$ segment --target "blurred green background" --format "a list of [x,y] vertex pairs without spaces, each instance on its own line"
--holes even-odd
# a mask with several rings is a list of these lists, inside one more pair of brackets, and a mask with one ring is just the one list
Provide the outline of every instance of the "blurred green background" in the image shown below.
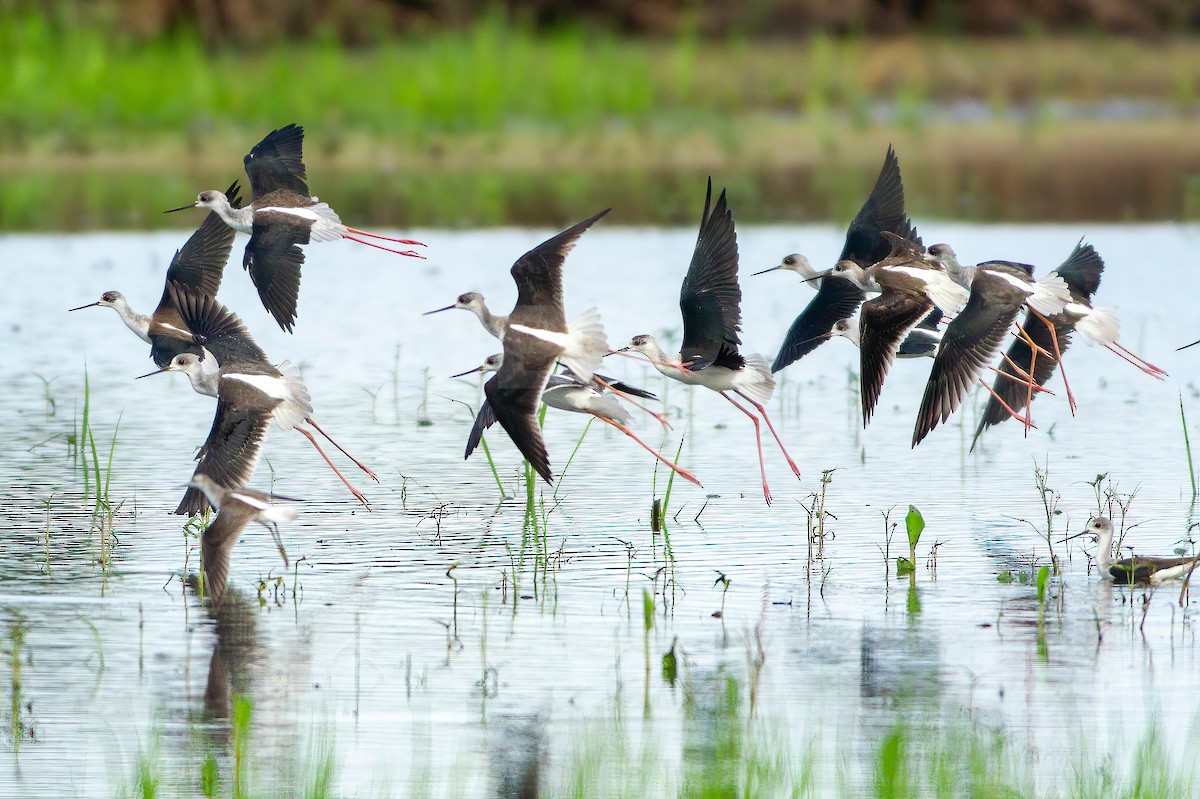
[[0,0],[0,230],[141,228],[179,223],[159,213],[241,176],[241,156],[268,131],[292,121],[304,124],[311,189],[357,223],[400,227],[557,224],[612,204],[618,223],[692,223],[699,182],[709,173],[729,188],[739,220],[761,222],[845,220],[863,199],[890,141],[899,151],[912,215],[991,221],[1122,221],[1195,219],[1200,208],[1200,0],[763,0],[735,4],[716,0],[513,0],[505,4],[407,0]]

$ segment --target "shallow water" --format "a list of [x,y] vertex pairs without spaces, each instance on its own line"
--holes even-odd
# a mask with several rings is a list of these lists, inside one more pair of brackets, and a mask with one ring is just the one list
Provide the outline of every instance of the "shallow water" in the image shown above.
[[[929,361],[896,363],[870,429],[859,430],[851,344],[837,339],[785,371],[771,411],[804,476],[797,483],[768,436],[763,444],[775,505],[763,504],[750,424],[713,394],[691,394],[631,360],[611,357],[605,371],[659,393],[676,424],[664,446],[705,482],[703,490],[676,480],[669,501],[669,542],[649,530],[650,505],[666,483],[647,453],[608,430],[592,429],[556,490],[538,485],[549,523],[541,544],[523,535],[524,505],[517,452],[499,432],[488,438],[508,499],[504,501],[483,456],[460,457],[481,383],[448,379],[499,348],[465,312],[420,316],[472,288],[505,310],[514,298],[508,265],[549,231],[409,232],[431,244],[428,262],[400,259],[343,242],[308,248],[297,334],[279,332],[234,261],[221,294],[274,358],[300,362],[324,427],[381,475],[379,485],[347,471],[375,506],[365,513],[298,435],[273,431],[252,486],[306,499],[299,520],[282,531],[296,569],[285,573],[268,535],[248,529],[234,555],[230,601],[216,619],[183,590],[180,576],[199,556],[174,509],[214,410],[179,374],[132,381],[152,368],[144,346],[106,309],[64,312],[117,288],[146,311],[157,301],[164,267],[187,233],[0,237],[10,296],[1,307],[0,432],[9,450],[0,464],[0,614],[20,664],[19,681],[0,679],[8,696],[0,786],[5,795],[109,796],[132,781],[140,753],[152,752],[167,785],[195,792],[204,758],[213,751],[228,787],[231,692],[253,700],[254,785],[281,794],[319,741],[335,748],[338,789],[349,795],[513,795],[528,762],[546,763],[545,782],[570,769],[573,753],[618,720],[635,740],[651,740],[678,779],[711,755],[705,736],[725,676],[742,686],[742,709],[814,756],[820,773],[848,767],[850,786],[868,782],[881,735],[904,717],[969,715],[1008,732],[1029,749],[1043,784],[1054,786],[1081,750],[1122,753],[1154,719],[1178,748],[1192,723],[1200,663],[1191,608],[1175,605],[1179,592],[1114,589],[1088,573],[1084,539],[1055,547],[1065,562],[1039,637],[1034,586],[995,575],[1047,562],[1042,501],[1033,482],[1036,461],[1060,495],[1053,539],[1082,528],[1096,504],[1089,481],[1104,473],[1133,500],[1128,541],[1144,554],[1167,554],[1187,533],[1193,510],[1178,402],[1200,421],[1194,350],[1173,352],[1200,334],[1184,285],[1200,231],[1180,226],[974,226],[923,223],[926,241],[951,240],[964,261],[1000,257],[1052,266],[1085,234],[1109,264],[1096,304],[1120,304],[1125,344],[1173,374],[1160,384],[1105,351],[1077,343],[1066,362],[1080,412],[1072,419],[1057,376],[1027,438],[1013,421],[989,432],[971,455],[972,406],[911,451],[908,442]],[[585,236],[566,264],[568,314],[598,304],[613,344],[644,332],[679,336],[677,293],[695,231],[603,227]],[[110,568],[101,568],[82,480],[66,444],[82,410],[85,367],[90,385],[90,416],[102,462],[120,419],[109,490],[119,542]],[[743,279],[745,349],[770,355],[811,292],[789,273]],[[743,273],[764,269],[796,249],[823,264],[837,255],[841,233],[835,228],[759,227],[740,230]],[[903,515],[911,502],[928,522],[912,584],[883,562],[884,511],[901,524],[889,552],[904,554]],[[824,559],[809,563],[804,509],[829,468]],[[587,421],[551,412],[545,430],[552,463],[561,472]],[[677,640],[680,681],[664,681],[659,660]],[[656,593],[656,623],[646,636],[641,591]],[[752,709],[746,692],[755,659],[763,660]],[[657,443],[660,429],[646,419],[637,431]],[[924,560],[933,541],[941,542],[934,571]]]

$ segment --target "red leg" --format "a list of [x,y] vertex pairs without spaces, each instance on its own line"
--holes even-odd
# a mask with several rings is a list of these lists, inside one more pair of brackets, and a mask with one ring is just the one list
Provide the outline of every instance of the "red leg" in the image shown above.
[[758,417],[741,405],[724,391],[717,392],[752,420],[754,424],[758,456],[764,496],[766,502],[769,506],[773,500],[770,491],[767,481],[765,470],[765,464],[761,444],[760,425]]
[[800,479],[801,472],[787,451],[780,437],[775,430],[763,405],[753,399],[739,390],[735,390],[739,397],[745,400],[755,407],[766,423],[794,474]]
[[614,387],[603,379],[593,375],[593,380],[600,384],[604,388],[612,392],[615,396],[628,402],[634,406],[652,416],[662,424],[666,430],[673,430],[665,415],[655,412]]
[[348,226],[343,226],[350,232],[359,235],[398,243],[408,245],[425,247],[426,245],[420,241],[402,238],[396,238]]
[[1041,314],[1031,308],[1029,310],[1045,323],[1051,335],[1054,347],[1056,360],[1064,382],[1064,386],[1066,390],[1071,414],[1075,415],[1077,406],[1070,388],[1069,383],[1063,362],[1061,350],[1058,342],[1056,330],[1054,324],[1047,319]]
[[1162,380],[1167,374],[1165,371],[1133,353],[1115,340],[1111,345],[1123,353],[1131,357],[1139,368],[1157,378]]
[[1026,429],[1031,428],[1037,429],[1030,420],[1028,414],[1024,417],[1014,410],[981,378],[977,378],[979,381],[1005,409],[1016,419],[1026,425]]
[[374,481],[379,482],[378,478],[372,470],[353,456],[337,442],[330,437],[315,421],[313,418],[309,417],[304,420],[314,428],[340,451],[350,459]]
[[665,458],[656,450],[647,444],[624,425],[606,417],[592,414],[598,419],[618,429],[653,455],[663,464],[685,479],[702,488],[702,484],[687,470],[678,466]]
[[405,256],[423,259],[425,256],[421,255],[415,251],[411,250],[399,250],[383,246],[357,237],[352,235],[346,235],[345,238],[352,241],[386,251]]
[[352,485],[337,468],[322,449],[312,434],[307,430],[298,426],[293,429],[307,437],[321,456],[340,479],[357,499],[370,511],[370,506],[365,496]]
[[[1006,354],[1003,357],[1016,372],[1016,376],[1022,379],[1017,381],[1012,373],[1004,372],[995,367],[987,366],[988,369],[1005,378],[1012,381],[1027,384],[1031,383],[1031,379],[1027,374],[1009,360]],[[1054,392],[1033,383],[1032,387],[1035,392],[1046,393],[1051,396],[1055,396]]]

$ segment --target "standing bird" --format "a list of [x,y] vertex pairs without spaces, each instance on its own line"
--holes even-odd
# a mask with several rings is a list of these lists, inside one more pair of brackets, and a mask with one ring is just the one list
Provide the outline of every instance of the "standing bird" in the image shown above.
[[[796,318],[787,333],[771,368],[772,373],[778,372],[809,353],[826,340],[838,321],[853,316],[868,295],[852,281],[824,279],[830,274],[839,275],[828,270],[816,272],[806,257],[797,253],[785,257],[779,265],[755,274],[762,274],[779,269],[797,272],[808,283],[818,289],[818,293]],[[894,149],[889,146],[881,171],[868,198],[848,227],[842,252],[838,259],[865,268],[886,258],[892,250],[892,244],[884,232],[921,244],[921,239],[905,211],[904,193],[899,164]]]
[[302,155],[303,128],[293,123],[270,133],[245,156],[244,165],[252,188],[252,202],[248,208],[235,208],[223,192],[212,190],[202,191],[193,203],[164,212],[170,213],[196,207],[210,208],[229,226],[252,237],[244,253],[243,266],[248,270],[264,306],[284,330],[291,332],[295,322],[303,252],[298,245],[344,238],[391,252],[412,257],[423,257],[412,250],[395,250],[362,238],[380,239],[407,245],[424,246],[421,242],[384,236],[344,225],[335,211],[309,192]]
[[[585,382],[569,371],[562,374],[551,374],[540,398],[547,406],[570,412],[588,414],[619,430],[653,455],[662,463],[685,479],[702,487],[699,481],[687,470],[669,461],[635,434],[628,426],[633,421],[631,415],[611,396],[603,395],[606,389],[615,394],[629,394],[648,399],[658,399],[654,394],[602,376],[594,375],[592,381]],[[478,446],[485,430],[497,421],[486,399],[479,411],[467,444],[467,456]],[[452,376],[459,377],[480,372],[487,374],[499,370],[504,360],[503,352],[488,357],[480,367]]]
[[764,407],[774,393],[775,381],[764,359],[758,354],[744,356],[739,353],[741,321],[741,291],[738,281],[738,250],[733,218],[723,189],[714,208],[711,203],[712,182],[710,177],[699,234],[691,262],[681,288],[680,305],[683,321],[683,341],[679,355],[667,355],[651,335],[636,335],[622,351],[636,351],[645,355],[659,372],[670,378],[689,385],[700,385],[717,392],[750,418],[754,425],[764,498],[769,505],[772,499],[767,481],[762,451],[759,417],[733,399],[734,394],[750,403],[766,423],[794,474],[799,478],[800,472],[774,428]]
[[[170,297],[168,288],[174,282],[205,295],[216,298],[230,253],[235,232],[213,211],[175,254],[168,268],[159,304],[151,315],[139,314],[133,310],[124,296],[119,291],[105,291],[97,302],[71,309],[75,311],[91,307],[109,307],[114,309],[128,328],[141,339],[152,346],[151,357],[159,368],[165,367],[176,354],[189,351],[199,353],[199,347],[191,342],[191,336]],[[234,209],[241,206],[239,185],[235,180],[226,193]]]
[[[523,455],[545,481],[553,483],[549,460],[536,418],[540,398],[556,362],[562,359],[582,381],[589,381],[608,346],[594,310],[585,313],[588,323],[569,328],[565,320],[562,280],[562,269],[566,256],[583,233],[611,209],[607,209],[554,236],[523,255],[512,265],[511,273],[518,290],[516,305],[506,320],[503,333],[503,364],[483,387],[490,411]],[[474,447],[468,446],[464,458],[469,457]]]
[[[212,298],[172,284],[168,290],[196,344],[201,345],[201,354],[187,352],[176,355],[166,367],[142,377],[173,371],[186,373],[195,392],[218,398],[217,409],[209,435],[199,454],[195,474],[207,476],[225,489],[238,489],[249,481],[260,455],[262,443],[272,420],[283,430],[294,429],[306,437],[355,497],[369,509],[367,500],[341,473],[302,423],[312,426],[375,481],[376,475],[325,433],[313,420],[310,396],[297,368],[286,361],[274,367],[252,338],[238,317]],[[190,488],[174,513],[193,516],[208,509],[208,502],[198,489]]]
[[298,515],[294,508],[272,503],[274,499],[294,500],[246,488],[225,488],[205,474],[195,474],[189,483],[190,487],[201,492],[218,512],[216,518],[204,531],[201,538],[201,558],[205,576],[205,585],[213,608],[221,603],[227,585],[231,552],[246,525],[252,521],[260,523],[271,532],[286,567],[288,560],[278,529],[278,524],[293,521]]
[[1200,559],[1193,557],[1162,558],[1137,556],[1114,561],[1112,557],[1114,530],[1111,521],[1106,517],[1096,517],[1091,520],[1084,531],[1064,540],[1092,534],[1097,540],[1096,564],[1102,578],[1120,584],[1148,584],[1155,585],[1190,574]]
[[[1071,297],[1070,303],[1061,313],[1049,316],[1044,320],[1027,310],[1021,326],[1030,340],[1020,336],[1015,337],[997,370],[997,375],[990,390],[992,395],[986,405],[972,442],[972,451],[983,431],[1012,417],[1011,411],[1023,411],[1029,399],[1028,378],[1038,387],[1044,386],[1053,375],[1079,321],[1088,317],[1070,310],[1091,308],[1091,298],[1098,289],[1104,267],[1104,261],[1092,246],[1081,241],[1062,265],[1054,270],[1067,284]],[[930,248],[930,256],[943,257],[948,254],[941,249],[947,245],[935,245]],[[1075,405],[1064,370],[1063,377],[1072,411]],[[1098,319],[1104,318],[1107,309],[1094,309]]]
[[[970,286],[970,297],[964,309],[948,325],[938,349],[919,410],[912,441],[914,447],[940,423],[946,421],[959,406],[977,381],[986,386],[980,374],[990,365],[1022,307],[1028,307],[1031,314],[1043,319],[1061,312],[1071,298],[1067,283],[1054,271],[1039,280],[1033,280],[1033,266],[1000,261],[988,261],[971,268],[947,270],[960,284]],[[1034,385],[1031,379],[1028,385],[1031,393]],[[1027,415],[1023,420],[1029,427],[1030,421]]]

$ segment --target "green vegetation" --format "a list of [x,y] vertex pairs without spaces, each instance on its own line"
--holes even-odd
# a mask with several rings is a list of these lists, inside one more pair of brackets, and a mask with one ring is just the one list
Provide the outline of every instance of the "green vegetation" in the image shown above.
[[[1169,218],[1195,212],[1194,167],[1199,146],[1188,119],[1200,95],[1200,40],[1145,42],[1100,37],[1003,39],[812,37],[796,41],[706,40],[688,32],[668,39],[630,39],[596,27],[567,26],[543,32],[490,15],[462,30],[421,31],[354,50],[332,35],[244,51],[207,48],[193,31],[140,42],[94,25],[52,24],[39,14],[17,12],[0,20],[0,149],[0,228],[161,226],[181,224],[158,213],[240,174],[240,156],[269,129],[296,120],[309,127],[306,155],[314,190],[357,221],[397,225],[546,224],[621,199],[617,222],[690,222],[696,182],[711,172],[722,175],[746,220],[844,219],[851,216],[890,141],[902,151],[913,213],[990,219]],[[1114,98],[1136,98],[1158,108],[1146,119],[1091,118],[1070,109]],[[966,101],[972,110],[962,122],[944,106]],[[1137,174],[1138,196],[1116,190],[1130,181],[1130,168]]]

